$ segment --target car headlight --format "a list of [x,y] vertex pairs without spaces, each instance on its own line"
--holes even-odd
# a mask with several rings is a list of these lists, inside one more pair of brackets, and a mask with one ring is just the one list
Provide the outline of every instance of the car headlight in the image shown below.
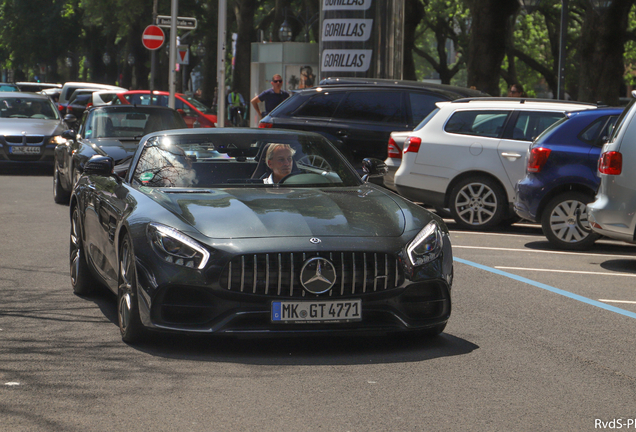
[[437,258],[442,253],[443,240],[440,228],[435,221],[432,221],[424,227],[408,245],[406,249],[409,260],[413,266],[419,266],[427,263]]
[[205,267],[209,259],[210,255],[206,249],[200,246],[197,242],[174,229],[163,225],[151,223],[148,227],[147,231],[149,239],[155,251],[161,258],[167,262],[191,268],[201,269]]
[[63,144],[67,142],[67,140],[61,136],[59,135],[58,135],[50,138],[49,143],[58,145],[59,144]]

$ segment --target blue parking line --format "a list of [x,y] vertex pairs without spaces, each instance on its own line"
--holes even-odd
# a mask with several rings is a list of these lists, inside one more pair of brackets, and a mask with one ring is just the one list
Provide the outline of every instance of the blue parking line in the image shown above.
[[454,257],[454,261],[471,266],[496,274],[510,278],[551,292],[569,298],[597,307],[626,316],[632,318],[636,318],[636,313],[632,312],[594,300],[566,291],[523,277],[519,276],[486,266],[459,258]]

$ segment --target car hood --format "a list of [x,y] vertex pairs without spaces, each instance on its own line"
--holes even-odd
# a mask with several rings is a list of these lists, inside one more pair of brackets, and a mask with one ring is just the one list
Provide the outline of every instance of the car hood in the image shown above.
[[267,188],[196,190],[155,189],[146,191],[149,197],[209,238],[250,238],[303,236],[374,237],[399,237],[405,230],[405,217],[401,208],[390,196],[368,185],[351,188],[317,189]]
[[139,146],[139,140],[121,140],[114,138],[100,138],[98,139],[91,139],[90,144],[97,152],[111,157],[116,161],[118,161],[134,154],[137,150]]
[[0,120],[0,126],[3,135],[20,135],[24,132],[28,135],[40,135],[49,136],[60,135],[65,129],[63,122],[59,120],[54,120],[25,118],[5,118]]

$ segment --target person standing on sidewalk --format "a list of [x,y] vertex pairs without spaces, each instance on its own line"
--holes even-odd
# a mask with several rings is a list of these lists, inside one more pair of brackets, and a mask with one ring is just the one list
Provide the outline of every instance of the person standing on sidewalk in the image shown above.
[[[277,106],[291,95],[286,91],[282,90],[282,86],[283,80],[281,75],[275,74],[272,78],[271,85],[272,83],[272,88],[264,91],[260,94],[252,99],[251,103],[259,117],[262,118],[272,111]],[[265,111],[261,111],[259,105],[260,101],[265,103]]]

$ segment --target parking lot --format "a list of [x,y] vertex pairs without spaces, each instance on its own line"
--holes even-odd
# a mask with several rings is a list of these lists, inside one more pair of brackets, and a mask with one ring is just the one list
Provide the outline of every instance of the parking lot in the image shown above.
[[114,298],[105,293],[84,299],[72,294],[68,273],[68,207],[53,204],[51,175],[44,169],[4,171],[0,178],[0,214],[3,224],[0,246],[0,384],[0,409],[3,413],[3,429],[15,431],[155,430],[168,431],[250,430],[269,431],[314,430],[343,431],[394,430],[548,431],[598,430],[598,423],[621,419],[627,430],[627,420],[635,418],[636,370],[632,351],[636,310],[634,246],[603,240],[588,252],[563,252],[552,249],[537,225],[516,224],[508,229],[487,233],[459,231],[449,220],[455,260],[452,315],[444,335],[433,340],[376,336],[356,338],[225,339],[160,337],[138,347],[122,344],[116,322]]

